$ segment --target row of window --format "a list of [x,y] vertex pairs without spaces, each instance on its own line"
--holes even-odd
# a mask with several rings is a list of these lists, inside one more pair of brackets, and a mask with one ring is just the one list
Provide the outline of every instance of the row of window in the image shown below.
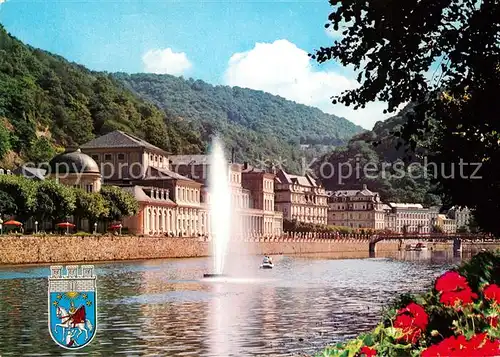
[[[104,161],[112,161],[113,157],[113,155],[111,154],[105,154],[103,155]],[[125,161],[125,154],[121,153],[120,153],[118,154],[117,155],[117,160],[120,161]],[[97,162],[101,161],[99,160],[100,156],[98,154],[94,154],[90,156]]]
[[334,205],[330,204],[330,209],[335,210],[345,210],[347,206],[347,208],[348,209],[352,209],[357,210],[355,209],[366,210],[370,210],[374,209],[374,208],[373,204],[353,204],[347,205],[349,206],[343,205]]
[[177,198],[181,201],[195,203],[199,203],[200,201],[200,193],[198,189],[189,188],[183,187],[177,187]]

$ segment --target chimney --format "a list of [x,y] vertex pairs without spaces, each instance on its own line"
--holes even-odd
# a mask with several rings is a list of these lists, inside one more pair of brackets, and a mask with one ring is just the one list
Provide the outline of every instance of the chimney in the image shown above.
[[363,190],[367,190],[367,185],[365,184],[363,184]]
[[235,161],[235,151],[234,146],[231,150],[231,163],[234,163]]
[[248,169],[248,162],[245,161],[243,165],[243,169],[245,170]]

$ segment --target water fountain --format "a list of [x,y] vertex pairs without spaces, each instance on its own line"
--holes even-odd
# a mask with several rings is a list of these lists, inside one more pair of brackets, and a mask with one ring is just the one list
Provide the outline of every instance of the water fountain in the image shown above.
[[224,268],[226,261],[231,233],[231,218],[232,214],[231,203],[231,189],[228,182],[229,178],[229,173],[228,162],[225,158],[224,149],[220,139],[214,138],[210,155],[209,180],[209,192],[210,196],[209,213],[211,230],[212,254],[214,261],[214,273],[204,274],[204,277],[213,277],[224,276]]

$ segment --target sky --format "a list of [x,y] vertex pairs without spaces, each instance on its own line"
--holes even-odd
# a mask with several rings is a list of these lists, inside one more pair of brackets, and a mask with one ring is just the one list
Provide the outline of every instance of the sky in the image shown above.
[[361,110],[331,104],[331,96],[358,86],[354,72],[334,62],[318,64],[309,58],[307,54],[322,46],[331,45],[337,34],[326,31],[324,25],[332,9],[327,0],[284,1],[280,0],[222,0],[216,1],[182,0],[0,0],[0,21],[11,34],[29,45],[46,50],[98,71],[137,73],[141,72],[164,73],[203,80],[209,83],[242,87],[262,90],[345,118],[367,129],[371,129],[375,122],[391,116],[382,114],[385,104],[376,102]]

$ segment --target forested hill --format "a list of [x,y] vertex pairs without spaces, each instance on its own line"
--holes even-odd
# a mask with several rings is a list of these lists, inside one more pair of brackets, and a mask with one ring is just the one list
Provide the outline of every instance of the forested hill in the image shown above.
[[141,99],[108,74],[92,72],[81,66],[67,61],[63,58],[26,45],[13,37],[0,25],[0,165],[8,168],[27,160],[34,161],[43,161],[51,157],[59,147],[82,144],[95,137],[116,129],[120,129],[139,136],[169,151],[176,152],[199,152],[205,149],[197,133],[185,123],[169,116],[151,104]]
[[[177,118],[183,119],[195,126],[205,142],[213,133],[220,133],[228,147],[234,147],[237,160],[270,159],[281,158],[286,160],[285,164],[290,169],[297,170],[300,164],[302,154],[299,144],[320,144],[324,146],[332,146],[345,145],[352,136],[365,130],[345,119],[325,113],[315,108],[293,102],[265,92],[237,87],[221,86],[214,86],[200,80],[186,79],[169,75],[139,74],[131,75],[119,73],[114,75],[128,87],[144,98],[149,100]],[[313,155],[318,153],[310,152],[308,154]]]
[[[415,156],[409,162],[413,163],[410,175],[402,160],[405,155],[406,144],[399,138],[393,134],[399,131],[406,121],[405,114],[411,108],[410,104],[398,114],[382,122],[377,122],[372,130],[353,137],[345,147],[339,148],[326,155],[316,163],[314,169],[327,189],[332,190],[359,188],[365,183],[371,191],[378,191],[384,201],[420,203],[427,205],[441,204],[440,197],[433,193],[434,189],[431,183],[429,174],[423,174],[425,162]],[[330,172],[333,166],[335,173]],[[349,175],[349,167],[352,169]]]

